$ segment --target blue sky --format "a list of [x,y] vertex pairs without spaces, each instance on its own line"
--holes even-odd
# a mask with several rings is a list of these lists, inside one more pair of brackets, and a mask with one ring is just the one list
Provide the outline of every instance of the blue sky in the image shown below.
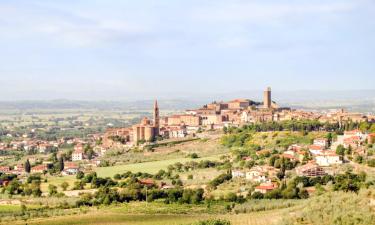
[[166,95],[173,97],[183,93],[222,93],[249,90],[262,90],[266,85],[278,90],[320,90],[373,89],[375,82],[375,1],[371,0],[185,0],[63,0],[0,0],[0,99],[41,99],[60,98],[93,99],[119,98]]

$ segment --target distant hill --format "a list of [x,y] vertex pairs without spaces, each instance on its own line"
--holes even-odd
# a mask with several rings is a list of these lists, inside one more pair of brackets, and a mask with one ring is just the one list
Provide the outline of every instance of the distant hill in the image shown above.
[[[316,110],[327,110],[331,109],[344,108],[350,111],[356,111],[366,113],[375,113],[375,90],[341,91],[314,91],[310,90],[296,91],[282,91],[274,90],[272,93],[272,99],[282,106],[286,106],[299,109]],[[152,108],[154,100],[144,95],[145,100],[136,99],[128,100],[111,100],[107,101],[91,100],[66,100],[62,99],[58,100],[34,101],[4,101],[0,102],[0,110],[15,110],[48,109],[86,109],[109,110],[148,110]],[[258,101],[262,101],[263,91],[241,91],[228,93],[208,94],[175,94],[161,95],[157,96],[161,108],[165,110],[182,110],[196,108],[213,101],[225,101],[237,98],[246,98]]]

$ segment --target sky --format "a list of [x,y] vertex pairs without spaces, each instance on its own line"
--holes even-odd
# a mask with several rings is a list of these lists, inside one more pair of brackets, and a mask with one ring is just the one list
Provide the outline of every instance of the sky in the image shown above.
[[233,92],[251,90],[262,90],[269,85],[275,90],[343,90],[374,89],[375,79],[375,0],[183,0],[25,0],[0,0],[0,100],[41,99],[100,99],[107,100],[164,96],[172,98],[184,95]]

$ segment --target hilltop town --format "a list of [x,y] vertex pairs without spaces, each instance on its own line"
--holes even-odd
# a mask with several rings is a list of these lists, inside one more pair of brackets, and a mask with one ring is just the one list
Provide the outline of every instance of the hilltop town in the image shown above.
[[278,106],[271,98],[271,88],[267,88],[264,92],[264,98],[263,102],[257,102],[247,99],[237,99],[227,102],[213,102],[198,109],[187,109],[184,114],[172,115],[168,115],[160,118],[158,102],[155,101],[152,120],[146,117],[142,119],[140,123],[127,128],[116,128],[108,129],[104,135],[103,140],[103,147],[108,148],[116,144],[116,140],[121,139],[122,143],[128,145],[129,147],[137,145],[147,142],[153,142],[157,140],[173,138],[184,138],[189,135],[193,136],[204,130],[221,130],[225,127],[240,127],[247,124],[270,122],[278,122],[294,120],[314,120],[323,123],[338,124],[343,127],[345,123],[352,122],[356,123],[367,122],[371,123],[375,121],[375,115],[366,115],[359,113],[347,112],[342,109],[325,114],[298,110]]
[[[94,116],[83,122],[58,120],[49,125],[31,123],[20,125],[4,121],[5,126],[1,127],[0,157],[0,185],[4,197],[0,203],[12,207],[27,207],[22,212],[27,214],[17,214],[17,220],[25,219],[25,215],[38,219],[38,211],[49,214],[54,210],[65,209],[64,215],[74,214],[76,209],[101,205],[132,204],[136,202],[147,202],[155,204],[183,204],[200,206],[204,204],[216,204],[215,213],[231,213],[246,210],[244,205],[264,199],[312,200],[325,193],[340,192],[358,193],[372,187],[375,181],[375,117],[340,109],[328,113],[304,111],[280,106],[272,100],[271,87],[264,91],[263,103],[247,99],[239,99],[209,103],[197,109],[190,109],[177,113],[163,113],[157,100],[153,104],[151,117],[134,118],[125,126],[102,123],[100,128],[94,128],[94,120],[100,118]],[[5,212],[2,221],[8,221],[16,214]],[[52,209],[44,207],[48,198],[55,198],[54,203],[47,203]],[[296,202],[285,208],[300,204]],[[173,205],[181,210],[181,205]],[[41,207],[33,209],[38,203]],[[80,116],[68,116],[75,119]]]

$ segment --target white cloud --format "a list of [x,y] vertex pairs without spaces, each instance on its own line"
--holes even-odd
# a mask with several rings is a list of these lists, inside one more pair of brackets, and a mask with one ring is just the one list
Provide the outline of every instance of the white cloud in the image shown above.
[[330,14],[346,12],[355,8],[357,4],[353,0],[352,2],[338,3],[302,3],[260,3],[244,1],[236,2],[228,1],[223,3],[199,9],[192,14],[192,17],[202,21],[211,22],[269,22],[286,18],[292,16],[303,16],[309,14]]
[[69,11],[63,11],[53,10],[39,6],[30,7],[30,5],[23,7],[19,5],[0,5],[0,22],[9,25],[0,30],[0,35],[4,37],[15,37],[20,38],[27,36],[38,36],[76,47],[87,47],[101,44],[110,41],[121,39],[131,38],[138,35],[143,35],[150,31],[146,24],[134,23],[121,18],[112,18],[109,16],[97,16],[93,14],[87,14],[82,15]]

